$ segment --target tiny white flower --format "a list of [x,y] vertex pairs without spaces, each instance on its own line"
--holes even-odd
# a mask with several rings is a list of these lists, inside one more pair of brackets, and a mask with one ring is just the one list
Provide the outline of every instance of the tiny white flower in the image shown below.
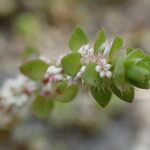
[[44,94],[43,93],[50,91],[49,92],[52,90],[52,84],[50,83],[47,84],[42,86],[41,93],[43,96]]
[[104,67],[107,63],[106,59],[102,59],[101,61],[100,59],[100,62]]
[[96,72],[98,72],[98,74],[101,70],[101,68],[98,64],[95,68]]
[[60,74],[58,74],[53,77],[58,81],[59,81],[63,80],[63,76]]
[[106,72],[107,70],[111,69],[111,64],[106,64],[105,67]]
[[106,76],[107,78],[111,78],[112,76],[112,72],[110,71],[106,71]]
[[93,47],[89,44],[85,44],[87,45],[83,45],[78,51],[80,53],[84,56],[89,55],[93,55],[94,50]]
[[54,66],[50,66],[49,68],[48,66],[47,73],[52,74],[57,74],[61,72],[62,70],[62,68]]
[[103,78],[105,77],[105,71],[101,71],[100,73],[100,77]]

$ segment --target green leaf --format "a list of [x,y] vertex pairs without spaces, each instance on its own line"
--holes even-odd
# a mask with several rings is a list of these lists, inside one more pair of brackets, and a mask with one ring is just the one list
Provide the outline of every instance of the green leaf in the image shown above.
[[83,78],[86,83],[91,86],[97,87],[101,87],[100,86],[102,82],[102,79],[100,78],[99,73],[97,73],[95,69],[96,65],[97,64],[91,63],[87,65]]
[[133,85],[137,87],[145,89],[149,89],[150,85],[149,86],[150,74],[150,70],[148,69],[144,66],[136,64],[130,63],[129,65],[129,62],[127,66],[126,64],[125,70],[125,74],[126,80],[132,84]]
[[53,107],[53,103],[52,100],[44,98],[45,97],[39,96],[38,96],[34,102],[32,106],[33,108],[33,110],[36,116],[43,119],[43,118],[47,118],[49,115]]
[[78,51],[79,48],[84,45],[88,43],[89,42],[88,38],[86,34],[82,29],[81,27],[76,27],[73,32],[71,36],[71,38],[69,42],[70,49],[73,51]]
[[128,85],[129,86],[125,89],[121,89],[123,90],[118,89],[115,85],[112,85],[112,90],[115,95],[121,99],[127,102],[131,103],[133,101],[134,97],[134,88]]
[[121,57],[117,59],[119,60],[116,61],[115,69],[114,67],[114,73],[113,71],[114,75],[114,84],[120,86],[118,85],[122,85],[125,84],[126,80],[125,82],[125,70],[124,63],[124,59],[125,58]]
[[133,50],[129,53],[128,54],[125,59],[125,66],[128,62],[132,62],[131,61],[136,63],[137,62],[143,59],[144,58],[144,54],[141,49],[136,49],[134,50]]
[[33,80],[42,80],[44,77],[46,71],[48,67],[48,64],[41,60],[37,59],[38,60],[33,60],[28,62],[24,64],[20,67],[20,71],[26,76],[32,79]]
[[127,49],[127,54],[128,54],[136,49],[131,47],[130,47],[128,48]]
[[64,102],[69,102],[74,99],[77,94],[78,90],[77,86],[73,84],[71,85],[67,85],[69,84],[65,81],[60,83],[59,83],[56,88],[56,94],[54,98],[55,101]]
[[81,54],[77,52],[73,52],[75,53],[71,53],[65,56],[62,60],[62,65],[64,70],[66,74],[72,77],[76,76],[76,75],[80,69],[82,65],[81,62]]
[[123,41],[122,38],[117,36],[114,40],[112,46],[110,50],[110,54],[109,55],[110,61],[113,66],[115,66],[116,61],[118,58],[120,50],[121,49],[123,45]]
[[99,51],[104,49],[100,49],[100,48],[102,45],[106,40],[106,34],[104,29],[102,29],[98,31],[97,36],[94,47],[94,53],[97,54],[98,54]]
[[106,107],[110,101],[111,99],[112,94],[110,90],[109,92],[109,90],[105,88],[106,89],[101,89],[93,87],[91,87],[91,92],[94,98],[102,107]]

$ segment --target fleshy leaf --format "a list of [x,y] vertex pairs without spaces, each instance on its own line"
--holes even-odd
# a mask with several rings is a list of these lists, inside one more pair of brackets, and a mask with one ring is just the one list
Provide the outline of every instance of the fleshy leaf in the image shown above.
[[53,107],[53,103],[52,100],[48,99],[44,98],[46,97],[38,96],[34,102],[32,106],[33,108],[33,110],[36,116],[43,119],[43,118],[47,118],[49,115]]
[[33,60],[28,62],[24,64],[20,67],[20,71],[26,76],[33,80],[42,80],[48,67],[48,64],[45,62],[41,60],[37,59],[38,60]]
[[81,54],[77,52],[73,52],[75,53],[71,53],[65,56],[62,60],[62,62],[63,68],[66,74],[72,77],[76,76],[76,75],[80,69],[82,65],[81,62]]
[[97,64],[91,63],[87,65],[83,78],[86,83],[91,86],[98,87],[100,87],[102,82],[102,80],[99,75],[99,73],[97,73],[95,69],[96,65]]
[[141,63],[141,65],[130,63],[129,62],[127,66],[126,64],[125,70],[125,74],[126,80],[135,86],[141,88],[145,89],[149,89],[150,85],[149,86],[150,76],[150,70],[144,66],[143,67]]
[[120,50],[121,49],[123,45],[123,41],[122,38],[117,36],[114,40],[112,46],[110,50],[109,59],[110,57],[110,62],[111,62],[114,67],[116,62],[116,61],[118,58]]
[[144,54],[141,49],[137,49],[133,50],[129,53],[128,54],[125,59],[125,64],[127,64],[128,62],[132,62],[131,61],[136,63],[136,62],[140,61],[144,58]]
[[112,90],[115,95],[121,99],[127,102],[131,103],[133,101],[134,97],[134,88],[128,85],[125,86],[129,86],[125,89],[121,89],[123,90],[118,89],[115,85],[112,85]]
[[56,96],[54,98],[55,101],[64,102],[69,102],[73,100],[77,94],[78,90],[77,86],[75,84],[69,85],[68,84],[65,80],[64,82],[59,83],[56,88]]
[[70,49],[73,51],[78,51],[79,48],[84,45],[88,43],[89,42],[88,38],[86,34],[82,29],[81,27],[76,27],[73,32],[71,36],[71,38],[69,42]]
[[106,34],[104,29],[102,29],[98,31],[97,36],[94,47],[94,53],[97,54],[98,54],[99,51],[104,50],[99,48],[103,45],[102,44],[106,41]]
[[94,98],[102,107],[106,107],[109,103],[111,99],[112,93],[112,92],[105,88],[106,89],[101,89],[93,87],[91,87],[91,92]]
[[125,84],[126,80],[125,82],[125,70],[124,63],[124,59],[125,58],[121,57],[117,59],[119,60],[116,61],[116,64],[114,70],[114,84],[117,86]]

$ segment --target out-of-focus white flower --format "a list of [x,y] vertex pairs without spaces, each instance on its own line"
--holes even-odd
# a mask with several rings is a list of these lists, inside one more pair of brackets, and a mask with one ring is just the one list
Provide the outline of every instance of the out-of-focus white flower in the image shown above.
[[4,84],[1,90],[1,98],[2,96],[1,104],[6,107],[13,106],[20,107],[25,104],[28,100],[31,92],[35,90],[36,89],[36,85],[32,82],[34,81],[29,81],[28,79],[23,76],[19,76],[15,79],[8,79]]
[[87,45],[83,45],[78,51],[80,53],[84,56],[86,56],[93,55],[94,51],[93,47],[89,44],[85,44]]
[[62,68],[61,67],[57,67],[53,65],[52,65],[50,66],[49,66],[45,75],[44,82],[45,84],[51,82],[51,83],[55,81],[60,81],[64,79],[62,73]]
[[99,63],[95,68],[96,72],[98,72],[101,78],[108,77],[106,78],[111,78],[112,76],[112,72],[110,71],[111,67],[111,64],[108,64],[106,60],[107,59],[102,58],[104,59],[101,59]]
[[8,126],[7,125],[11,123],[12,119],[13,119],[11,114],[7,113],[3,111],[0,111],[0,128],[4,128]]
[[41,95],[44,96],[50,96],[51,94],[52,88],[52,84],[50,83],[46,83],[48,84],[42,85],[41,91]]
[[61,72],[62,70],[62,68],[61,67],[57,67],[52,65],[53,66],[49,66],[47,70],[47,73],[52,74],[57,74]]

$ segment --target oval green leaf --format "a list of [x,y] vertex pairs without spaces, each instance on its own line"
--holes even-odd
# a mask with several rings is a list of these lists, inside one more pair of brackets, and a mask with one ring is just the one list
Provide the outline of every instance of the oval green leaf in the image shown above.
[[118,58],[121,47],[122,49],[123,43],[123,39],[122,38],[117,36],[114,40],[112,46],[110,50],[109,56],[111,64],[114,66],[115,66],[116,61]]
[[111,99],[112,93],[112,92],[105,88],[106,89],[101,89],[93,87],[91,87],[91,92],[94,98],[102,107],[106,107],[109,103]]
[[125,70],[125,74],[126,80],[132,84],[133,85],[139,88],[148,89],[150,88],[149,82],[150,80],[150,70],[149,70],[143,66],[141,65],[130,63],[131,64],[126,65]]
[[53,107],[53,103],[52,100],[48,99],[44,98],[46,97],[38,96],[35,100],[32,106],[33,108],[33,110],[36,116],[42,119],[47,118],[49,115]]
[[89,85],[92,86],[96,87],[100,87],[102,82],[102,80],[99,75],[99,73],[97,73],[95,69],[96,65],[97,64],[91,63],[87,65],[85,72],[83,76],[84,81]]
[[86,34],[81,27],[76,27],[73,32],[71,36],[71,38],[69,42],[70,49],[73,51],[78,51],[79,48],[84,45],[88,43],[89,42],[88,38]]
[[126,90],[124,89],[121,90],[119,89],[114,85],[112,85],[112,90],[114,94],[122,100],[123,100],[130,103],[133,102],[134,96],[134,88],[130,86],[127,87]]
[[66,74],[72,77],[76,76],[76,75],[80,69],[82,65],[81,62],[81,54],[77,52],[73,52],[75,53],[71,53],[65,56],[62,60],[62,65],[64,70]]
[[73,100],[77,94],[78,90],[77,86],[75,84],[69,85],[68,84],[65,80],[64,82],[59,83],[56,88],[56,94],[54,98],[55,101],[62,102],[69,102]]
[[[106,34],[104,29],[102,29],[98,31],[96,40],[94,46],[94,53],[97,54],[98,54],[98,53],[100,50],[100,48],[102,45],[106,40]],[[103,49],[102,48],[102,50],[103,50]]]
[[48,64],[45,62],[39,59],[35,60],[33,60],[28,62],[24,64],[20,67],[20,70],[24,75],[33,80],[41,80],[43,79],[45,74],[48,67]]

